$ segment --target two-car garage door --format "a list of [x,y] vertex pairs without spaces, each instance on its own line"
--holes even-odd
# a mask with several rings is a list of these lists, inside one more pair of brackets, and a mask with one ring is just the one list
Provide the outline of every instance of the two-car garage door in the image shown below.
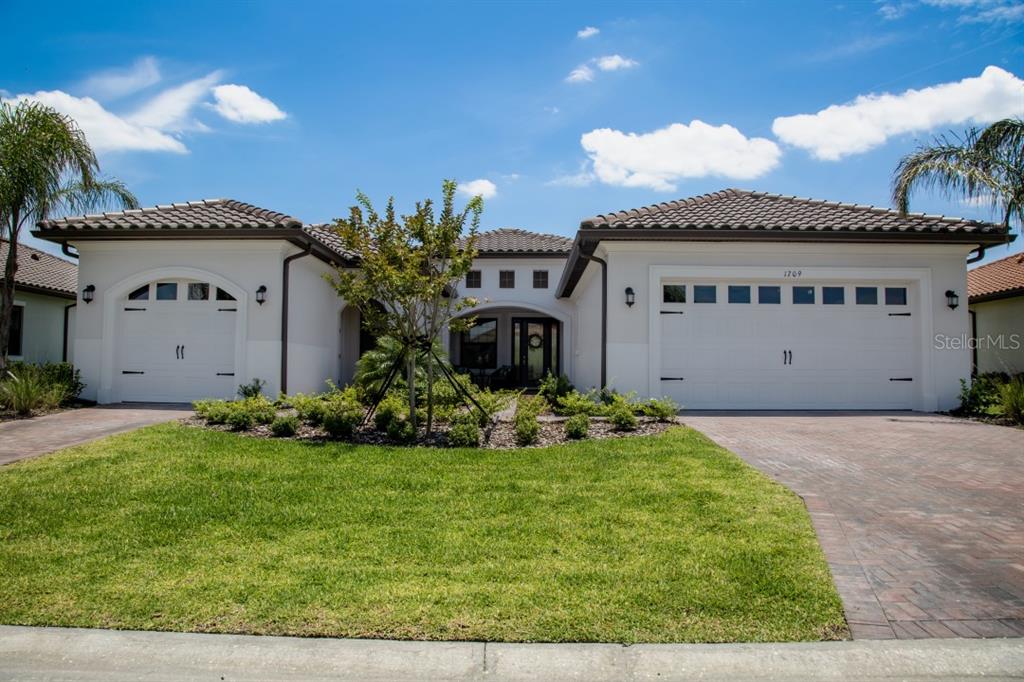
[[912,409],[916,403],[920,362],[918,313],[913,286],[898,282],[836,282],[663,280],[659,313],[661,391],[689,409]]
[[229,293],[209,283],[183,280],[150,282],[134,290],[118,303],[116,320],[117,334],[114,374],[114,386],[117,399],[122,401],[183,402],[212,397],[229,397],[235,392],[235,344],[238,303]]

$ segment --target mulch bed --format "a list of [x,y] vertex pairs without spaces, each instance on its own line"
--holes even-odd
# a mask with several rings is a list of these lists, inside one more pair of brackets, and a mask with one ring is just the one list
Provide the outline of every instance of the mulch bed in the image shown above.
[[[592,417],[588,440],[593,440],[651,435],[663,432],[678,422],[660,422],[650,417],[637,417],[637,429],[630,431],[618,431],[604,418]],[[520,447],[515,442],[513,425],[510,421],[502,420],[497,422],[488,429],[482,429],[481,449],[512,449]],[[564,427],[565,418],[555,417],[542,417],[540,433],[536,444],[528,447],[542,447],[574,441],[566,438]],[[387,435],[376,430],[371,426],[358,429],[353,438],[344,442],[371,445],[397,445]],[[300,423],[298,431],[290,440],[313,442],[327,442],[331,440],[322,428]],[[433,447],[447,447],[446,437],[447,425],[438,425],[434,434],[428,440],[421,428],[420,436],[413,445]],[[188,426],[228,432],[233,432],[228,425],[209,424],[204,420],[194,416],[183,421]],[[251,430],[239,433],[246,436],[261,438],[275,438],[268,425],[257,425]]]

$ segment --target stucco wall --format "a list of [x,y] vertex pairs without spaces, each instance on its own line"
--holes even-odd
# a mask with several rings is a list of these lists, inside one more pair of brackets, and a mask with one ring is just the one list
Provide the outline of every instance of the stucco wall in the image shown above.
[[[922,383],[918,409],[947,409],[956,406],[960,379],[969,377],[971,364],[969,350],[938,342],[936,338],[963,338],[970,328],[966,307],[951,310],[946,307],[944,292],[951,288],[963,298],[966,290],[965,258],[970,247],[958,245],[800,244],[764,243],[660,242],[656,243],[604,242],[601,251],[609,265],[608,348],[608,384],[622,391],[634,390],[644,396],[659,390],[651,387],[649,376],[650,269],[661,266],[682,266],[763,267],[778,268],[780,279],[784,269],[801,269],[808,280],[814,278],[814,268],[843,268],[884,269],[894,279],[911,278],[911,271],[926,270],[928,277],[929,315],[921,315],[922,322],[930,317],[929,329],[922,329],[922,373],[931,379]],[[599,310],[600,277],[595,275],[578,287],[572,298],[588,311]],[[636,293],[636,306],[626,307],[623,291],[631,286]],[[590,264],[588,271],[598,272],[597,264]],[[588,314],[580,312],[581,319]]]
[[22,354],[18,356],[12,356],[12,359],[33,363],[61,362],[63,354],[64,310],[66,305],[74,303],[74,300],[16,290],[15,288],[14,304],[23,306],[23,321]]
[[997,372],[1017,373],[1024,372],[1024,295],[1012,298],[992,301],[971,305],[970,310],[975,312],[976,318],[978,373]]
[[[344,301],[323,277],[334,271],[329,265],[311,255],[290,262],[290,287],[288,385],[288,393],[307,393],[324,391],[327,378],[343,384],[341,360],[342,350],[341,317]],[[358,345],[358,332],[354,340]]]

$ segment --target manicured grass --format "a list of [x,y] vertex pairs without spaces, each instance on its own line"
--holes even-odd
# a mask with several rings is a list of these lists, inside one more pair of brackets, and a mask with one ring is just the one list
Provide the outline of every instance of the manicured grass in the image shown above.
[[801,500],[691,429],[677,428],[662,435],[509,451],[409,449],[263,440],[175,425],[160,425],[0,469],[0,623],[356,637],[509,641],[612,641],[631,642],[810,640],[841,636],[846,632],[839,600]]

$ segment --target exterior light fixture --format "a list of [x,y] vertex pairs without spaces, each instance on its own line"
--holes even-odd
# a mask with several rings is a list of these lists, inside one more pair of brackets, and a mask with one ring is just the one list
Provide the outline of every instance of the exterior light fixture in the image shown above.
[[261,285],[256,291],[256,300],[259,305],[263,305],[266,300],[267,296],[267,288],[265,285]]
[[632,307],[635,302],[635,293],[632,287],[627,287],[625,290],[625,302],[628,307]]
[[91,302],[94,298],[95,292],[95,286],[91,284],[83,288],[82,295],[82,300],[87,304]]
[[955,291],[951,290],[947,290],[945,293],[947,305],[951,310],[955,310],[959,304],[959,298]]

